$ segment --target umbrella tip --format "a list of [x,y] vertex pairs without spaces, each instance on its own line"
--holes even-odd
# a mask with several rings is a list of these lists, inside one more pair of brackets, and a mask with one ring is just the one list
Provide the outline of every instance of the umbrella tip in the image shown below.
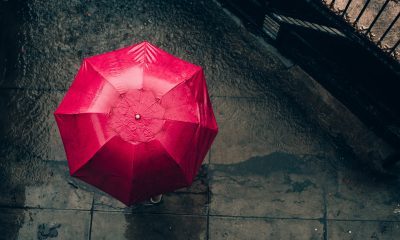
[[139,114],[135,114],[135,119],[137,120],[141,119],[141,115]]

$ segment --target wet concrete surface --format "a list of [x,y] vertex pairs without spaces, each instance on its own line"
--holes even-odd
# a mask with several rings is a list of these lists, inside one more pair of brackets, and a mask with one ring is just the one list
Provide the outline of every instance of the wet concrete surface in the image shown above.
[[[400,203],[396,177],[382,177],[367,167],[376,166],[370,162],[384,157],[393,151],[297,66],[288,65],[278,51],[248,31],[228,14],[215,1],[159,1],[39,1],[1,1],[0,105],[0,239],[347,239],[394,239],[398,234]],[[139,42],[147,40],[181,58],[203,66],[220,131],[192,187],[166,194],[162,204],[155,206],[140,204],[128,208],[105,194],[69,176],[65,154],[52,114],[70,85],[83,58]]]
[[[211,219],[210,226],[211,234],[209,239],[232,239],[236,240],[245,239],[305,239],[312,240],[323,239],[323,226],[320,221],[313,220],[305,221],[293,219],[267,219],[235,218],[227,218],[217,217]],[[301,232],[301,236],[297,234]]]

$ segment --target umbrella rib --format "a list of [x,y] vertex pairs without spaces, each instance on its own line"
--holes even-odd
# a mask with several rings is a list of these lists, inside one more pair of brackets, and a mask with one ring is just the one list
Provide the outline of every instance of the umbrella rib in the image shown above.
[[202,71],[201,67],[199,67],[199,69],[190,77],[184,80],[176,85],[170,89],[165,93],[161,96],[163,97],[169,93],[176,88],[185,83],[189,80],[195,75]]
[[139,98],[138,102],[141,103],[142,103],[142,91],[139,91]]
[[101,112],[69,112],[71,113],[65,112],[56,112],[55,115],[75,115],[90,114],[102,114],[107,115],[107,113]]
[[71,176],[75,176],[73,175],[76,173],[90,161],[91,161],[91,160],[99,151],[101,149],[112,139],[118,135],[114,134],[104,141],[103,145],[99,147],[100,148],[95,151],[94,152],[91,156],[86,159],[83,159],[82,164],[79,164],[79,166],[72,174],[71,172]]
[[133,187],[134,171],[134,166],[133,161],[134,163],[134,157],[135,153],[134,148],[132,148],[133,150],[132,154],[132,158],[131,165],[132,163],[131,170],[131,180],[130,178],[131,183],[131,187],[129,193],[129,204],[133,203],[132,202]]
[[202,125],[198,122],[194,122],[188,121],[178,120],[166,118],[144,118],[142,119],[157,120],[161,120],[172,121],[176,122],[185,123],[191,124]]
[[118,89],[109,81],[106,78],[95,66],[91,63],[90,62],[88,59],[84,60],[88,63],[87,64],[91,66],[95,72],[96,72],[103,78],[105,82],[109,83],[116,91],[118,93],[119,93]]
[[[146,110],[148,110],[155,104],[159,102],[156,101],[150,105],[145,109],[143,111],[144,113],[148,111]],[[152,111],[149,113],[153,113],[156,111]]]
[[200,127],[205,128],[212,131],[217,131],[217,129],[208,127],[209,126],[203,125],[199,122],[193,122],[187,121],[177,120],[166,118],[161,119],[155,118],[153,118],[151,119],[164,120],[177,122],[184,123],[195,124],[199,126]]
[[172,160],[178,167],[182,173],[182,174],[184,177],[184,179],[187,185],[191,184],[190,183],[190,182],[187,178],[185,172],[185,171],[179,163],[177,163],[168,150],[161,141],[158,141],[163,148],[164,148],[165,152],[169,155]]

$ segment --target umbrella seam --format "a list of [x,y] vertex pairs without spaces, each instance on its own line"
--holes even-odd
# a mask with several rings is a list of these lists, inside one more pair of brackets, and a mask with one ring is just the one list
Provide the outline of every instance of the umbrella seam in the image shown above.
[[91,66],[95,72],[99,74],[104,80],[106,82],[110,84],[117,92],[118,93],[120,93],[116,87],[109,81],[108,80],[97,68],[98,67],[93,66],[95,65],[89,61],[89,58],[88,58],[84,60],[88,65],[89,66]]
[[117,135],[113,135],[115,136],[112,136],[104,142],[104,144],[92,154],[89,158],[84,160],[84,163],[79,166],[72,174],[71,172],[71,176],[73,176],[90,161],[92,160],[92,159],[99,151],[100,150],[112,139],[115,137],[117,137]]
[[[192,124],[196,125],[196,132],[197,132],[199,128],[205,128],[209,130],[214,131],[214,129],[211,129],[204,126],[199,123],[188,122],[176,120],[168,120],[170,121],[174,121],[184,123]],[[169,155],[172,157],[172,156],[168,151],[162,143],[161,141],[160,143]],[[180,168],[183,173],[185,173],[184,169],[178,164],[180,163],[176,163]],[[186,181],[187,179],[187,184],[190,184],[190,181],[185,177]],[[187,150],[185,154],[186,156],[187,152]],[[217,130],[216,132],[218,132]],[[172,159],[174,159],[173,157]]]
[[194,65],[199,68],[196,72],[193,73],[193,75],[187,78],[174,86],[165,93],[162,95],[161,99],[170,92],[179,86],[185,83],[189,80],[193,78],[196,75],[203,70],[201,67]]
[[166,153],[170,156],[173,161],[178,167],[182,173],[184,177],[185,181],[186,184],[189,185],[191,184],[189,180],[188,180],[184,170],[180,164],[176,162],[170,153],[161,141],[157,140],[164,149]]
[[211,128],[203,124],[202,125],[200,121],[196,122],[192,122],[186,121],[178,120],[167,118],[161,118],[163,119],[156,118],[152,118],[150,119],[161,120],[172,121],[184,123],[195,124],[212,131],[218,132],[218,127],[216,128]]
[[[162,98],[173,90],[180,86],[180,85],[184,84],[191,79],[193,79],[194,76],[202,72],[203,70],[202,68],[196,65],[195,66],[199,68],[192,76],[184,80],[176,85],[170,89],[165,93],[163,95],[161,98],[161,102],[162,100]],[[200,115],[198,119],[198,124],[200,124]],[[192,123],[194,122],[181,121],[179,122],[183,122]],[[171,119],[167,119],[163,118],[162,120],[169,120]],[[171,120],[174,121],[178,121],[180,120]],[[198,111],[200,110],[198,109],[197,109]],[[197,98],[196,101],[197,103]]]
[[[181,172],[185,181],[185,184],[188,185],[189,185],[189,182],[187,178],[186,177],[185,172],[180,165],[176,162],[172,156],[165,147],[162,143],[162,142],[156,139],[153,140],[155,140],[160,144],[165,151],[165,152],[175,165],[179,167],[178,168]],[[129,204],[132,204],[133,200],[132,194],[134,190],[131,187],[129,194]],[[131,182],[133,182],[133,163],[132,166],[132,177]]]
[[82,112],[76,113],[70,112],[72,113],[62,112],[55,112],[54,115],[75,115],[90,114],[101,114],[108,115],[108,113],[100,112]]
[[131,181],[131,186],[129,194],[129,205],[132,205],[132,199],[133,189],[133,185],[134,173],[133,175],[134,169],[134,163],[133,165],[135,152],[134,149],[134,147],[132,147],[132,158],[131,165],[132,163],[131,170],[131,176],[130,183]]

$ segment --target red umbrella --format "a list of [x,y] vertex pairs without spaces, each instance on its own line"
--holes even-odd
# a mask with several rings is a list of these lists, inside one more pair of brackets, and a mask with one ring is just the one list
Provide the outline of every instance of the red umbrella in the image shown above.
[[55,113],[57,123],[65,148],[71,175],[97,187],[128,205],[145,200],[154,195],[172,191],[191,184],[206,155],[218,131],[217,125],[210,101],[202,68],[177,58],[146,42],[85,59],[75,79]]

